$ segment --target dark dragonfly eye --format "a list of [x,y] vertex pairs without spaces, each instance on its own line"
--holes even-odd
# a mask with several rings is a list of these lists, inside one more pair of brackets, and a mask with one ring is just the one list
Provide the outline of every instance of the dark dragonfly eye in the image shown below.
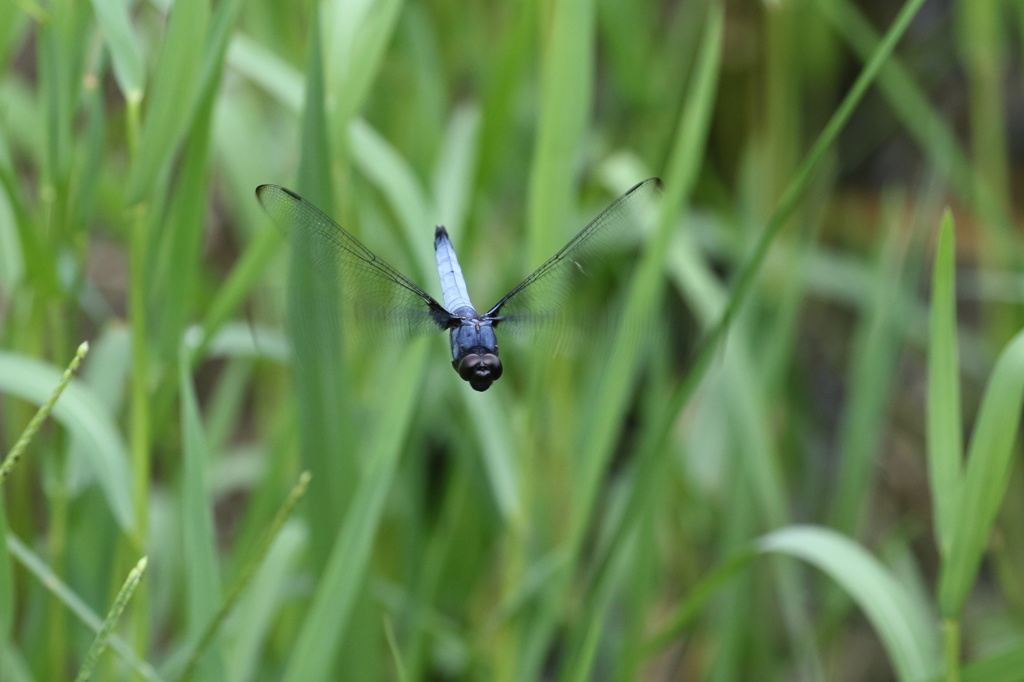
[[463,358],[458,367],[458,372],[461,378],[469,383],[474,390],[483,391],[490,387],[491,383],[499,378],[502,373],[502,365],[497,355],[489,354],[469,354]]

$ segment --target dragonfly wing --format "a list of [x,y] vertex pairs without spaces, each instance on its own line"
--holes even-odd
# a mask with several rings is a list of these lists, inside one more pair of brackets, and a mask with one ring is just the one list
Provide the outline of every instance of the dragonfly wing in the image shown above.
[[514,334],[529,334],[536,327],[578,327],[586,322],[585,316],[570,299],[573,293],[585,283],[614,248],[615,242],[642,220],[644,211],[660,193],[661,181],[655,177],[638,184],[622,195],[570,240],[564,247],[516,286],[488,311],[487,315],[496,318],[496,326]]
[[360,315],[387,327],[401,338],[447,329],[455,319],[441,304],[405,276],[374,254],[313,204],[287,189],[276,185],[260,185],[256,191],[257,197],[273,221],[322,276],[338,278],[342,295]]

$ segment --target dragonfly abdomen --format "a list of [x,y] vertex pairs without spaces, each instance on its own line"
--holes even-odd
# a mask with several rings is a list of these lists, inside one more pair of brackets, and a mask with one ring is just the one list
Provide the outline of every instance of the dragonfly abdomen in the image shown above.
[[467,308],[475,311],[470,301],[464,277],[453,246],[444,226],[437,226],[435,233],[435,253],[445,306],[449,312],[462,316],[461,310]]

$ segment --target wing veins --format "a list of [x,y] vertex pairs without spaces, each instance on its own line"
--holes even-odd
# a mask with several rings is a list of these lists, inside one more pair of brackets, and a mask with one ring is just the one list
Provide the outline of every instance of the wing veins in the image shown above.
[[637,184],[623,194],[597,216],[565,244],[561,249],[510,291],[486,313],[487,318],[496,315],[505,304],[531,284],[540,279],[558,265],[578,247],[583,245],[592,235],[598,233],[609,221],[618,218],[620,210],[624,208],[631,200],[639,194],[638,190],[649,186],[660,187],[661,183],[657,178],[651,178]]
[[323,271],[329,266],[339,264],[343,267],[358,268],[377,278],[383,284],[393,284],[417,296],[430,309],[424,313],[430,316],[440,329],[444,329],[454,316],[429,294],[403,274],[379,257],[313,204],[284,187],[273,185],[261,185],[256,191],[258,199],[274,220],[284,230],[297,242],[303,239],[296,226],[302,222],[318,238],[332,244],[333,248],[307,254],[314,265]]

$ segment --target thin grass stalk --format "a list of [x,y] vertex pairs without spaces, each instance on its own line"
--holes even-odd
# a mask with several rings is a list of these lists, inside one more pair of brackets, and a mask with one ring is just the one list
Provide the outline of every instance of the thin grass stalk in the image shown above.
[[[132,352],[131,393],[131,427],[130,440],[133,512],[135,519],[135,527],[130,539],[130,546],[123,545],[119,553],[124,557],[147,545],[151,466],[150,455],[151,427],[149,377],[149,345],[147,335],[147,295],[148,287],[145,264],[148,241],[146,231],[145,206],[137,205],[131,211],[129,258],[129,315],[131,322]],[[148,601],[143,590],[132,618],[135,645],[139,651],[145,651],[148,644]]]
[[960,682],[960,623],[958,617],[944,619],[942,624],[945,671],[944,682]]
[[98,633],[88,651],[76,678],[76,682],[85,682],[92,677],[99,658],[110,643],[110,637],[124,609],[127,605],[144,575],[148,561],[147,557],[142,557],[136,565],[130,572],[123,586],[119,592]]
[[386,614],[383,618],[383,627],[386,639],[394,664],[396,678],[401,682],[405,682],[409,679],[405,664],[402,662],[401,650],[395,636],[393,624],[390,618]]
[[89,344],[85,340],[78,348],[74,357],[65,371],[50,397],[38,410],[0,465],[0,485],[4,481],[17,464],[25,450],[31,442],[40,427],[49,415],[60,396],[78,369],[89,349]]

